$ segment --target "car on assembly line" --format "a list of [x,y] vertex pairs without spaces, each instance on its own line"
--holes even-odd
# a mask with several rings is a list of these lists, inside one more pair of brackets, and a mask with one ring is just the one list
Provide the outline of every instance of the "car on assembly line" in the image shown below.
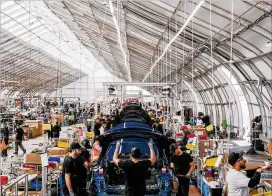
[[126,160],[130,159],[130,152],[132,147],[138,147],[142,154],[141,159],[150,159],[150,150],[148,144],[149,139],[152,138],[154,145],[154,149],[156,156],[156,164],[149,169],[146,175],[146,183],[147,195],[165,195],[163,196],[171,195],[172,190],[173,176],[172,170],[170,168],[164,148],[168,148],[167,143],[167,138],[161,134],[153,131],[149,125],[139,122],[125,122],[118,125],[114,128],[108,131],[103,135],[98,138],[102,147],[102,151],[97,162],[92,171],[91,184],[91,191],[93,195],[125,195],[125,175],[121,168],[117,167],[113,162],[113,155],[115,150],[116,142],[121,139],[121,147],[119,153],[119,158],[122,160]]

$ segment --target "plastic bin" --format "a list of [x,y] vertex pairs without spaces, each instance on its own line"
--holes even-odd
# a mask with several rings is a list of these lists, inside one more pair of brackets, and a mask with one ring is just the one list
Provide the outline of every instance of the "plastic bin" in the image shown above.
[[55,162],[60,163],[61,159],[60,161],[60,157],[49,157],[48,160],[50,162]]
[[61,148],[69,148],[69,143],[64,141],[58,141],[58,147]]
[[86,135],[87,138],[93,138],[94,136],[94,132],[87,132]]
[[31,181],[30,182],[30,188],[33,189],[37,189],[35,188],[40,189],[42,188],[42,181],[37,181],[36,179]]
[[7,184],[9,179],[8,176],[3,176],[5,175],[1,176],[0,177],[0,184],[1,186]]

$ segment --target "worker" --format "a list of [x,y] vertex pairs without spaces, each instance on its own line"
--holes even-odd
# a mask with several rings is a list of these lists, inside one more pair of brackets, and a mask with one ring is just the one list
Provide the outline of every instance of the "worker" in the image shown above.
[[120,145],[120,144],[119,140],[116,144],[116,147],[113,158],[113,162],[119,167],[122,168],[125,173],[126,187],[126,195],[129,196],[144,196],[146,192],[145,178],[147,170],[153,165],[155,164],[156,160],[155,153],[153,147],[153,143],[151,140],[148,144],[150,149],[150,159],[148,160],[139,160],[141,157],[141,153],[139,148],[135,147],[131,148],[131,153],[130,160],[125,161],[121,161],[118,157]]
[[90,143],[87,139],[83,141],[82,142],[82,150],[80,155],[76,158],[75,163],[76,161],[77,177],[77,191],[76,195],[81,196],[88,196],[88,194],[86,190],[87,180],[87,176],[89,173],[89,153],[87,149],[91,148],[90,147]]
[[153,128],[155,132],[159,132],[159,133],[163,134],[163,127],[161,123],[160,125],[160,120],[158,119],[156,119],[155,122],[152,127],[153,127]]
[[92,160],[90,161],[94,162],[97,161],[102,150],[102,148],[99,141],[96,139],[95,138],[94,143],[92,149]]
[[95,138],[99,136],[100,134],[100,129],[102,125],[101,122],[100,118],[97,118],[94,125],[94,136]]
[[105,129],[108,130],[112,128],[112,121],[109,115],[106,115],[105,124],[105,126],[106,124]]
[[79,175],[80,177],[78,170],[76,166],[76,159],[81,153],[81,147],[79,143],[75,142],[74,142],[70,145],[69,152],[69,156],[65,157],[62,170],[62,174],[63,184],[62,183],[63,191],[63,195],[66,196],[73,196],[77,194],[78,188],[80,188],[78,185]]
[[26,150],[22,144],[22,142],[24,138],[24,133],[25,135],[23,128],[22,130],[21,126],[18,126],[17,130],[16,128],[15,143],[15,150],[14,154],[17,155],[18,155],[18,146],[19,146],[25,155],[26,151]]
[[187,153],[182,151],[179,146],[178,146],[174,143],[170,145],[170,154],[172,155],[170,159],[170,166],[173,170],[175,174],[175,175],[178,179],[179,185],[177,196],[188,196],[189,192],[190,178],[195,169],[195,165],[191,156]]
[[90,149],[91,149],[90,141],[88,139],[84,139],[81,144],[82,144],[82,151],[81,155],[85,157],[84,158],[88,161],[89,161],[90,155],[89,151],[87,150]]
[[189,131],[187,126],[185,125],[184,124],[181,128],[181,129],[183,132],[183,137],[182,141],[183,145],[186,145],[188,142],[188,137],[187,136],[191,134],[190,131]]
[[59,138],[60,133],[61,129],[61,127],[60,127],[58,122],[56,122],[56,124],[53,128],[53,137],[55,138]]
[[267,165],[263,167],[255,169],[249,170],[244,170],[246,167],[246,160],[243,156],[243,153],[232,152],[229,156],[228,159],[228,163],[233,167],[229,169],[229,170],[227,174],[226,180],[228,188],[228,196],[250,196],[249,192],[250,188],[254,188],[256,186],[260,183],[260,180],[261,174],[265,169],[272,168],[271,165]]
[[[6,123],[4,123],[4,126],[2,130],[2,136],[4,140],[4,142],[6,146],[8,145],[9,137],[9,131],[8,127]],[[7,155],[7,148],[5,149],[3,149],[1,153],[2,158],[3,157],[7,157],[8,153]],[[2,143],[2,140],[1,141]]]
[[121,124],[120,123],[121,119],[119,113],[119,111],[120,110],[116,109],[115,114],[115,125]]

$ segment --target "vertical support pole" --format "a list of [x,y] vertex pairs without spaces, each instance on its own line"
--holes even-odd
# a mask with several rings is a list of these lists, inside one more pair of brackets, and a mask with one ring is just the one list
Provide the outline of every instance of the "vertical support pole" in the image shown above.
[[105,89],[105,84],[103,84],[103,102],[105,99],[105,92],[106,94]]
[[121,105],[123,102],[123,86],[121,86]]
[[16,182],[15,187],[15,195],[18,196],[18,182]]
[[24,195],[27,196],[28,196],[28,175],[26,175],[25,180],[25,186]]
[[46,187],[47,183],[47,167],[42,167],[42,195],[47,195]]

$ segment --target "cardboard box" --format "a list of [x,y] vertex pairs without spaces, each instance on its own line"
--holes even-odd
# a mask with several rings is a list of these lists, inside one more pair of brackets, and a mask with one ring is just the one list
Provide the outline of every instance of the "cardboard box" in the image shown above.
[[68,149],[66,148],[61,148],[53,147],[55,148],[51,148],[49,151],[49,154],[50,156],[55,155],[60,155],[58,156],[63,155],[67,155],[68,153]]
[[199,155],[200,158],[206,157],[208,153],[206,152],[200,152]]
[[26,154],[25,156],[25,160],[24,163],[29,164],[41,164],[41,158],[39,154],[31,153],[30,154]]
[[41,175],[42,173],[41,169],[37,168],[38,169],[27,168],[23,168],[22,170],[23,172],[28,174],[31,175]]
[[216,143],[212,140],[199,140],[199,146],[198,144],[199,152],[203,153],[205,152],[206,154],[208,149],[209,149],[213,150],[211,149],[214,149],[214,144]]
[[41,191],[35,192],[37,191],[28,191],[28,196],[42,196],[42,192]]
[[30,126],[31,128],[32,129],[27,131],[29,131],[29,135],[33,136],[31,137],[36,137],[42,135],[42,121],[40,120],[27,120],[23,123],[26,125]]
[[265,166],[265,164],[259,163],[246,163],[246,167],[245,170],[255,169],[259,167]]

